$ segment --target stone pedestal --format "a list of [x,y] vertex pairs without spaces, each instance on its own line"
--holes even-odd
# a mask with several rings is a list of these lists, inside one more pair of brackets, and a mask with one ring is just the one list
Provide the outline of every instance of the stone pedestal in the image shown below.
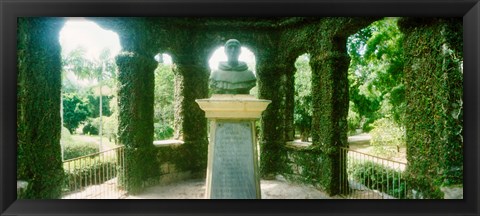
[[214,94],[210,99],[200,99],[196,100],[201,109],[205,111],[207,117],[210,121],[210,142],[208,150],[208,158],[206,188],[206,198],[211,199],[261,199],[260,184],[260,180],[258,172],[258,161],[257,144],[255,126],[255,120],[259,119],[262,113],[271,101],[267,100],[260,100],[251,95],[242,95]]

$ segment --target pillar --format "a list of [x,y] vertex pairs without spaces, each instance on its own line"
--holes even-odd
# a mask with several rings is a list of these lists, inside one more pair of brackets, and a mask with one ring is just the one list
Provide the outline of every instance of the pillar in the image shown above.
[[[206,60],[204,61],[194,59],[200,59],[207,56],[185,55],[176,53],[174,56],[174,63],[175,65],[173,69],[175,76],[175,134],[176,138],[183,139],[186,151],[185,160],[189,161],[185,168],[195,173],[204,173],[207,165],[208,145],[207,122],[204,111],[202,111],[194,99],[201,99],[208,98],[208,86],[209,68]],[[195,53],[193,51],[189,53]]]
[[270,101],[257,99],[252,95],[246,95],[214,94],[211,98],[195,100],[204,112],[210,123],[210,141],[208,153],[208,164],[207,171],[206,190],[205,194],[207,199],[261,199],[260,178],[258,174],[258,163],[257,142],[255,126],[255,121],[260,118],[262,112],[268,105]]
[[[345,161],[340,161],[340,147],[347,147],[347,118],[349,101],[348,90],[348,81],[347,74],[349,63],[349,57],[346,50],[346,38],[326,38],[320,42],[324,43],[315,47],[311,52],[310,65],[312,69],[312,104],[313,108],[312,125],[312,145],[319,150],[319,156],[322,162],[320,166],[319,176],[320,184],[327,193],[334,195],[339,193],[339,179],[341,172],[345,172],[344,166],[339,165]],[[344,170],[339,170],[341,166]]]
[[61,48],[59,42],[59,32],[64,23],[60,18],[18,18],[18,53],[17,114],[17,180],[28,181],[28,187],[20,198],[33,199],[54,199],[61,198],[62,188],[64,181],[64,173],[60,147],[61,125],[60,109],[61,99]]
[[403,18],[399,20],[399,28],[404,34],[404,47],[405,65],[404,69],[405,83],[405,99],[407,104],[406,117],[406,129],[407,159],[408,163],[407,174],[410,186],[421,193],[424,198],[444,198],[440,186],[448,186],[463,185],[463,73],[461,65],[463,60],[463,27],[461,18]]
[[259,142],[260,146],[260,172],[262,177],[267,179],[272,178],[281,170],[282,162],[286,155],[284,150],[285,144],[285,92],[283,88],[284,81],[286,77],[285,72],[289,66],[284,59],[278,59],[276,53],[272,51],[268,53],[259,53],[257,56],[257,80],[259,92],[259,98],[273,101],[262,114],[261,121],[261,126]]
[[140,191],[147,180],[158,176],[159,167],[157,163],[153,142],[154,132],[153,118],[154,114],[154,71],[157,66],[152,54],[151,56],[143,52],[135,51],[125,51],[116,56],[116,62],[119,70],[118,81],[119,125],[118,133],[119,137],[119,142],[125,146],[126,181],[127,185],[127,190],[131,193],[136,193]]
[[294,139],[295,134],[294,115],[294,110],[295,106],[294,102],[295,98],[295,79],[294,75],[296,68],[295,70],[294,62],[292,63],[291,64],[289,68],[287,64],[287,67],[285,73],[285,82],[283,86],[284,86],[285,96],[285,109],[284,113],[285,117],[285,140],[288,141],[293,141]]

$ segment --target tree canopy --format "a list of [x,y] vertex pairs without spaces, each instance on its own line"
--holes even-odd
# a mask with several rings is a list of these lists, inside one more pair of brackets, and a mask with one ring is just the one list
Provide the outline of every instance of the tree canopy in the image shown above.
[[310,57],[307,53],[298,57],[296,63],[295,61],[296,72],[294,76],[295,78],[295,97],[294,102],[295,106],[294,111],[294,123],[296,127],[299,131],[301,136],[301,141],[307,141],[310,135],[312,118],[312,105],[311,82],[311,69],[309,63],[309,59]]
[[403,35],[400,31],[397,25],[398,18],[386,18],[377,21],[348,38],[347,43],[347,49],[351,59],[349,70],[350,94],[350,102],[351,100],[350,112],[358,115],[350,114],[350,118],[357,118],[358,125],[352,125],[352,127],[363,127],[364,130],[368,131],[372,128],[371,125],[375,120],[386,117],[391,118],[398,124],[402,125],[404,120],[405,106],[405,89],[403,81],[403,71],[404,61],[402,44],[403,42]]
[[171,65],[163,64],[165,63],[160,62],[154,73],[155,73],[155,86],[154,101],[155,99],[154,108],[154,128],[155,132],[153,137],[158,140],[170,138],[173,134],[174,110],[173,104],[174,96],[174,76]]
[[[109,49],[104,49],[100,54],[98,59],[91,59],[87,57],[86,49],[81,46],[67,53],[63,53],[62,57],[63,91],[62,97],[63,109],[63,125],[72,133],[83,123],[91,124],[94,118],[100,117],[100,106],[102,110],[102,116],[109,116],[113,113],[110,107],[110,101],[115,100],[116,90],[116,82],[117,70],[116,65]],[[80,85],[81,80],[86,80],[91,84],[87,85]],[[98,91],[102,88],[102,92]]]

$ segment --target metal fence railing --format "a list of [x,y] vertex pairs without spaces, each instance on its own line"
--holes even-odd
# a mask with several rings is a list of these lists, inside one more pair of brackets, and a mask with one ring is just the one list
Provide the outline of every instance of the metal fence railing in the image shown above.
[[341,173],[340,178],[340,189],[344,197],[350,199],[405,199],[409,198],[408,193],[408,185],[404,174],[407,164],[402,162],[395,161],[367,154],[357,151],[351,150],[347,148],[341,148],[340,161],[341,161],[340,166]]
[[92,154],[64,161],[63,166],[66,176],[66,182],[63,188],[63,194],[62,199],[118,199],[126,196],[125,184],[125,167],[124,146],[118,147]]

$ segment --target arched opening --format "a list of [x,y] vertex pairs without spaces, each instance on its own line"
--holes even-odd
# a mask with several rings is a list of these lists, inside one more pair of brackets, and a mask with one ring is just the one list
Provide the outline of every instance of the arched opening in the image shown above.
[[172,70],[172,59],[170,55],[163,53],[158,53],[154,58],[159,63],[155,71],[154,109],[154,143],[162,140],[166,140],[171,139],[174,135],[174,99],[175,101],[174,92],[175,80],[174,74]]
[[[118,103],[118,80],[118,69],[114,59],[121,50],[119,37],[115,32],[103,29],[94,22],[81,18],[68,18],[59,34],[59,40],[61,47],[62,65],[61,112],[62,128],[60,142],[63,165],[68,182],[62,188],[64,192],[64,198],[83,198],[80,191],[89,191],[95,185],[107,182],[116,181],[118,174],[119,161],[123,160],[123,154],[118,154],[121,150],[117,139],[119,110]],[[87,172],[90,174],[78,175],[82,172]]]
[[116,89],[117,75],[118,73],[114,59],[121,49],[118,35],[114,32],[103,29],[93,22],[82,18],[73,18],[67,20],[60,33],[60,42],[62,49],[62,128],[62,146],[64,159],[70,159],[75,156],[92,153],[93,146],[97,145],[99,151],[115,147],[118,124],[117,118],[118,112]]
[[295,82],[294,83],[294,115],[295,135],[295,139],[299,139],[303,142],[307,142],[311,141],[311,133],[310,135],[312,124],[312,109],[311,76],[312,71],[309,64],[310,58],[310,54],[302,54],[296,59],[295,64],[296,71],[294,75]]
[[347,49],[351,60],[348,72],[350,100],[348,119],[349,135],[362,134],[372,138],[368,143],[373,149],[367,153],[390,159],[394,158],[406,163],[405,123],[404,119],[406,106],[403,68],[404,62],[402,42],[404,38],[397,25],[398,18],[384,18],[373,23],[350,36],[347,41]]

